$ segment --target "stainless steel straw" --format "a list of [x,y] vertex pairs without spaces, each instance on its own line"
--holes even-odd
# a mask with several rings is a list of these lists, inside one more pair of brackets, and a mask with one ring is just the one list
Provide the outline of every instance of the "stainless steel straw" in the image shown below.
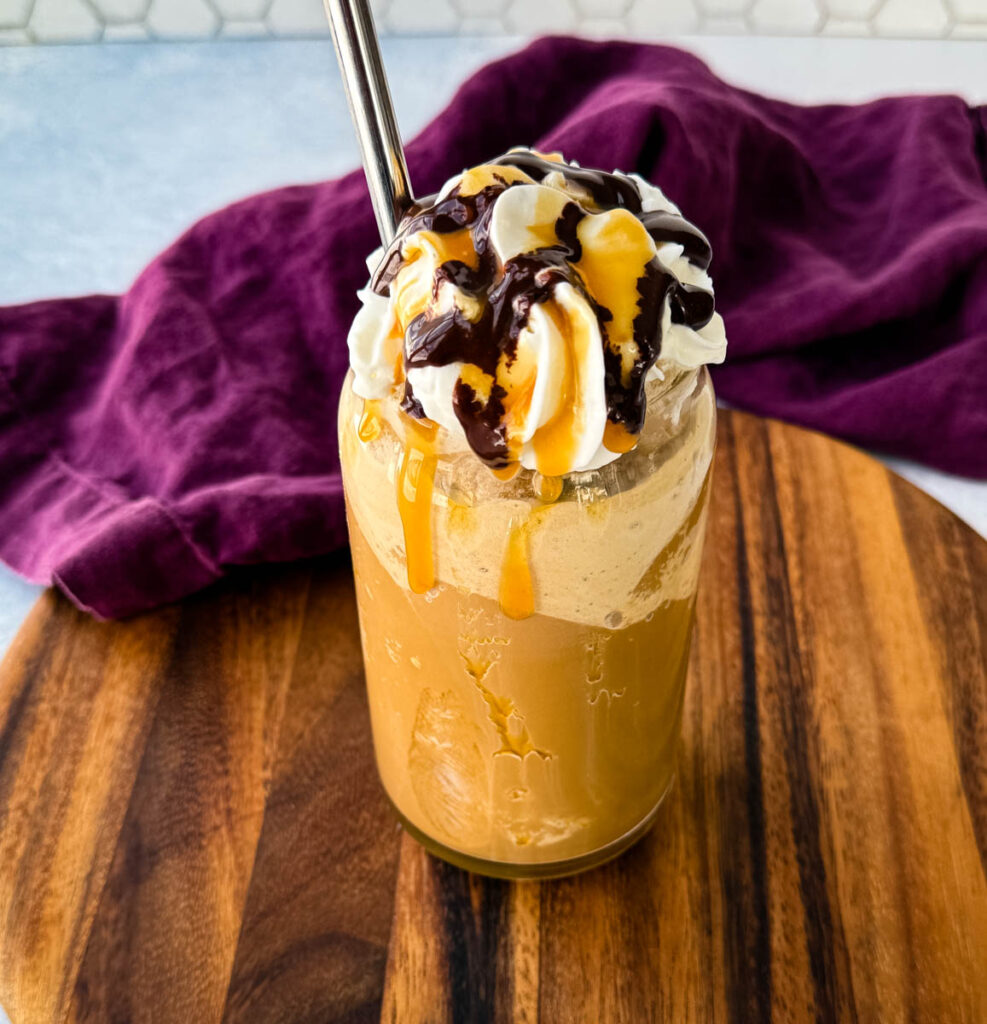
[[364,168],[381,238],[386,246],[394,236],[401,217],[413,200],[405,158],[368,0],[324,0],[351,114],[360,146]]

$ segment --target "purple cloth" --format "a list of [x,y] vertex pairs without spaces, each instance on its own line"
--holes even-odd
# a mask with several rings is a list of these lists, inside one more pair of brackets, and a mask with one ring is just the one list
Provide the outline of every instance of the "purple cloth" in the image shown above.
[[[987,477],[987,112],[951,96],[887,99],[861,106],[799,107],[726,86],[695,57],[665,47],[552,38],[479,71],[407,149],[412,178],[419,193],[436,189],[448,175],[520,143],[557,150],[585,164],[636,171],[661,185],[712,238],[717,302],[728,323],[728,364],[714,372],[718,394],[731,403],[964,474]],[[378,242],[362,172],[333,183],[282,189],[243,201],[200,221],[149,266],[127,294],[47,301],[0,310],[0,557],[29,579],[56,583],[81,607],[106,618],[126,615],[191,593],[234,566],[325,553],[346,542],[334,423],[337,396],[347,365],[345,338],[366,273],[363,258]]]

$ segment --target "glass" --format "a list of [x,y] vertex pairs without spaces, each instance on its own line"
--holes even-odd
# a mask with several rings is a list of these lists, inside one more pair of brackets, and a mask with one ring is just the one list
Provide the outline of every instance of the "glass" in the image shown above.
[[446,452],[441,430],[406,417],[393,401],[363,402],[345,382],[338,416],[341,458],[376,760],[386,793],[408,831],[436,855],[467,869],[501,877],[550,877],[587,869],[618,854],[647,831],[674,776],[715,434],[715,403],[708,372],[703,367],[649,382],[646,424],[636,447],[602,469],[551,479],[523,469],[505,481],[468,452]]

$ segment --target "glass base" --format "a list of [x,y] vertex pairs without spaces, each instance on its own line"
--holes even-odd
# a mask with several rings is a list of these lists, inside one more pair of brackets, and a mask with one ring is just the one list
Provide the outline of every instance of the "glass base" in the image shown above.
[[423,832],[406,818],[389,798],[391,805],[406,832],[410,835],[431,854],[455,866],[474,873],[494,878],[514,880],[535,880],[559,878],[587,871],[614,859],[645,836],[656,820],[658,813],[674,782],[674,776],[664,792],[650,812],[634,827],[611,843],[578,857],[561,860],[536,863],[495,861],[472,856],[444,845]]

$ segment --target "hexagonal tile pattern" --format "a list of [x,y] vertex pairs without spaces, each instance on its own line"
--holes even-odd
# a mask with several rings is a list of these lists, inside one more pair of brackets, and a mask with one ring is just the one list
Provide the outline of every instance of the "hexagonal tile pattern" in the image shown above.
[[812,33],[819,25],[822,19],[818,6],[811,0],[757,0],[750,12],[751,23],[755,30],[767,33]]
[[224,39],[229,38],[236,39],[269,37],[270,33],[265,22],[258,20],[232,20],[223,22],[219,32],[219,37]]
[[732,35],[745,34],[749,32],[749,25],[746,17],[742,14],[728,15],[730,14],[716,15],[706,14],[702,19],[702,29],[705,33],[717,35]]
[[627,0],[571,0],[577,13],[581,18],[581,26],[585,27],[586,20],[612,20],[621,21],[621,16],[629,5]]
[[329,35],[329,29],[321,0],[273,0],[266,19],[267,26],[274,34],[293,35]]
[[99,16],[107,23],[120,22],[132,22],[142,20],[148,11],[149,0],[91,0],[91,5]]
[[463,35],[496,35],[506,32],[505,24],[498,16],[482,17],[466,17],[460,18],[459,25],[459,33]]
[[457,23],[458,13],[449,0],[391,0],[386,12],[386,25],[390,31],[401,33],[443,33],[453,31]]
[[513,0],[508,7],[506,13],[506,24],[511,31],[528,34],[541,33],[562,33],[576,31],[580,20],[575,8],[571,0]]
[[214,9],[204,0],[152,0],[147,17],[147,22],[152,33],[159,38],[174,39],[209,37],[215,34],[220,26],[220,20]]
[[104,27],[84,0],[37,0],[31,13],[30,26],[31,32],[38,42],[80,42],[98,39]]
[[622,19],[616,18],[592,18],[581,20],[579,26],[579,35],[597,39],[612,39],[626,36],[626,27]]
[[[628,36],[647,40],[683,32],[849,36],[886,36],[987,38],[987,0],[371,0],[379,29],[385,33],[533,34],[575,32],[594,37]],[[322,36],[329,34],[321,0],[0,0],[0,44],[156,38],[244,37],[254,35]]]
[[819,5],[828,13],[831,19],[866,19],[873,15],[880,5],[881,0],[828,0],[823,4]]
[[933,37],[945,34],[950,26],[950,19],[946,9],[940,0],[886,0],[874,18],[874,24],[879,35]]
[[102,39],[107,42],[138,42],[147,41],[151,38],[147,28],[143,23],[119,23],[115,24],[109,24],[105,27]]
[[699,17],[696,9],[691,3],[684,0],[670,3],[665,0],[634,0],[626,15],[627,26],[635,36],[641,38],[652,38],[666,33],[689,32],[696,31],[699,27]]
[[750,9],[753,0],[702,0],[700,7],[704,15],[712,16],[727,15],[741,15]]
[[464,18],[469,17],[495,17],[500,18],[506,5],[503,0],[453,0],[455,7]]
[[211,0],[212,5],[223,20],[233,20],[237,21],[262,19],[270,5],[269,0]]
[[870,35],[872,31],[871,23],[867,20],[846,19],[829,17],[821,30],[824,35],[848,37]]

